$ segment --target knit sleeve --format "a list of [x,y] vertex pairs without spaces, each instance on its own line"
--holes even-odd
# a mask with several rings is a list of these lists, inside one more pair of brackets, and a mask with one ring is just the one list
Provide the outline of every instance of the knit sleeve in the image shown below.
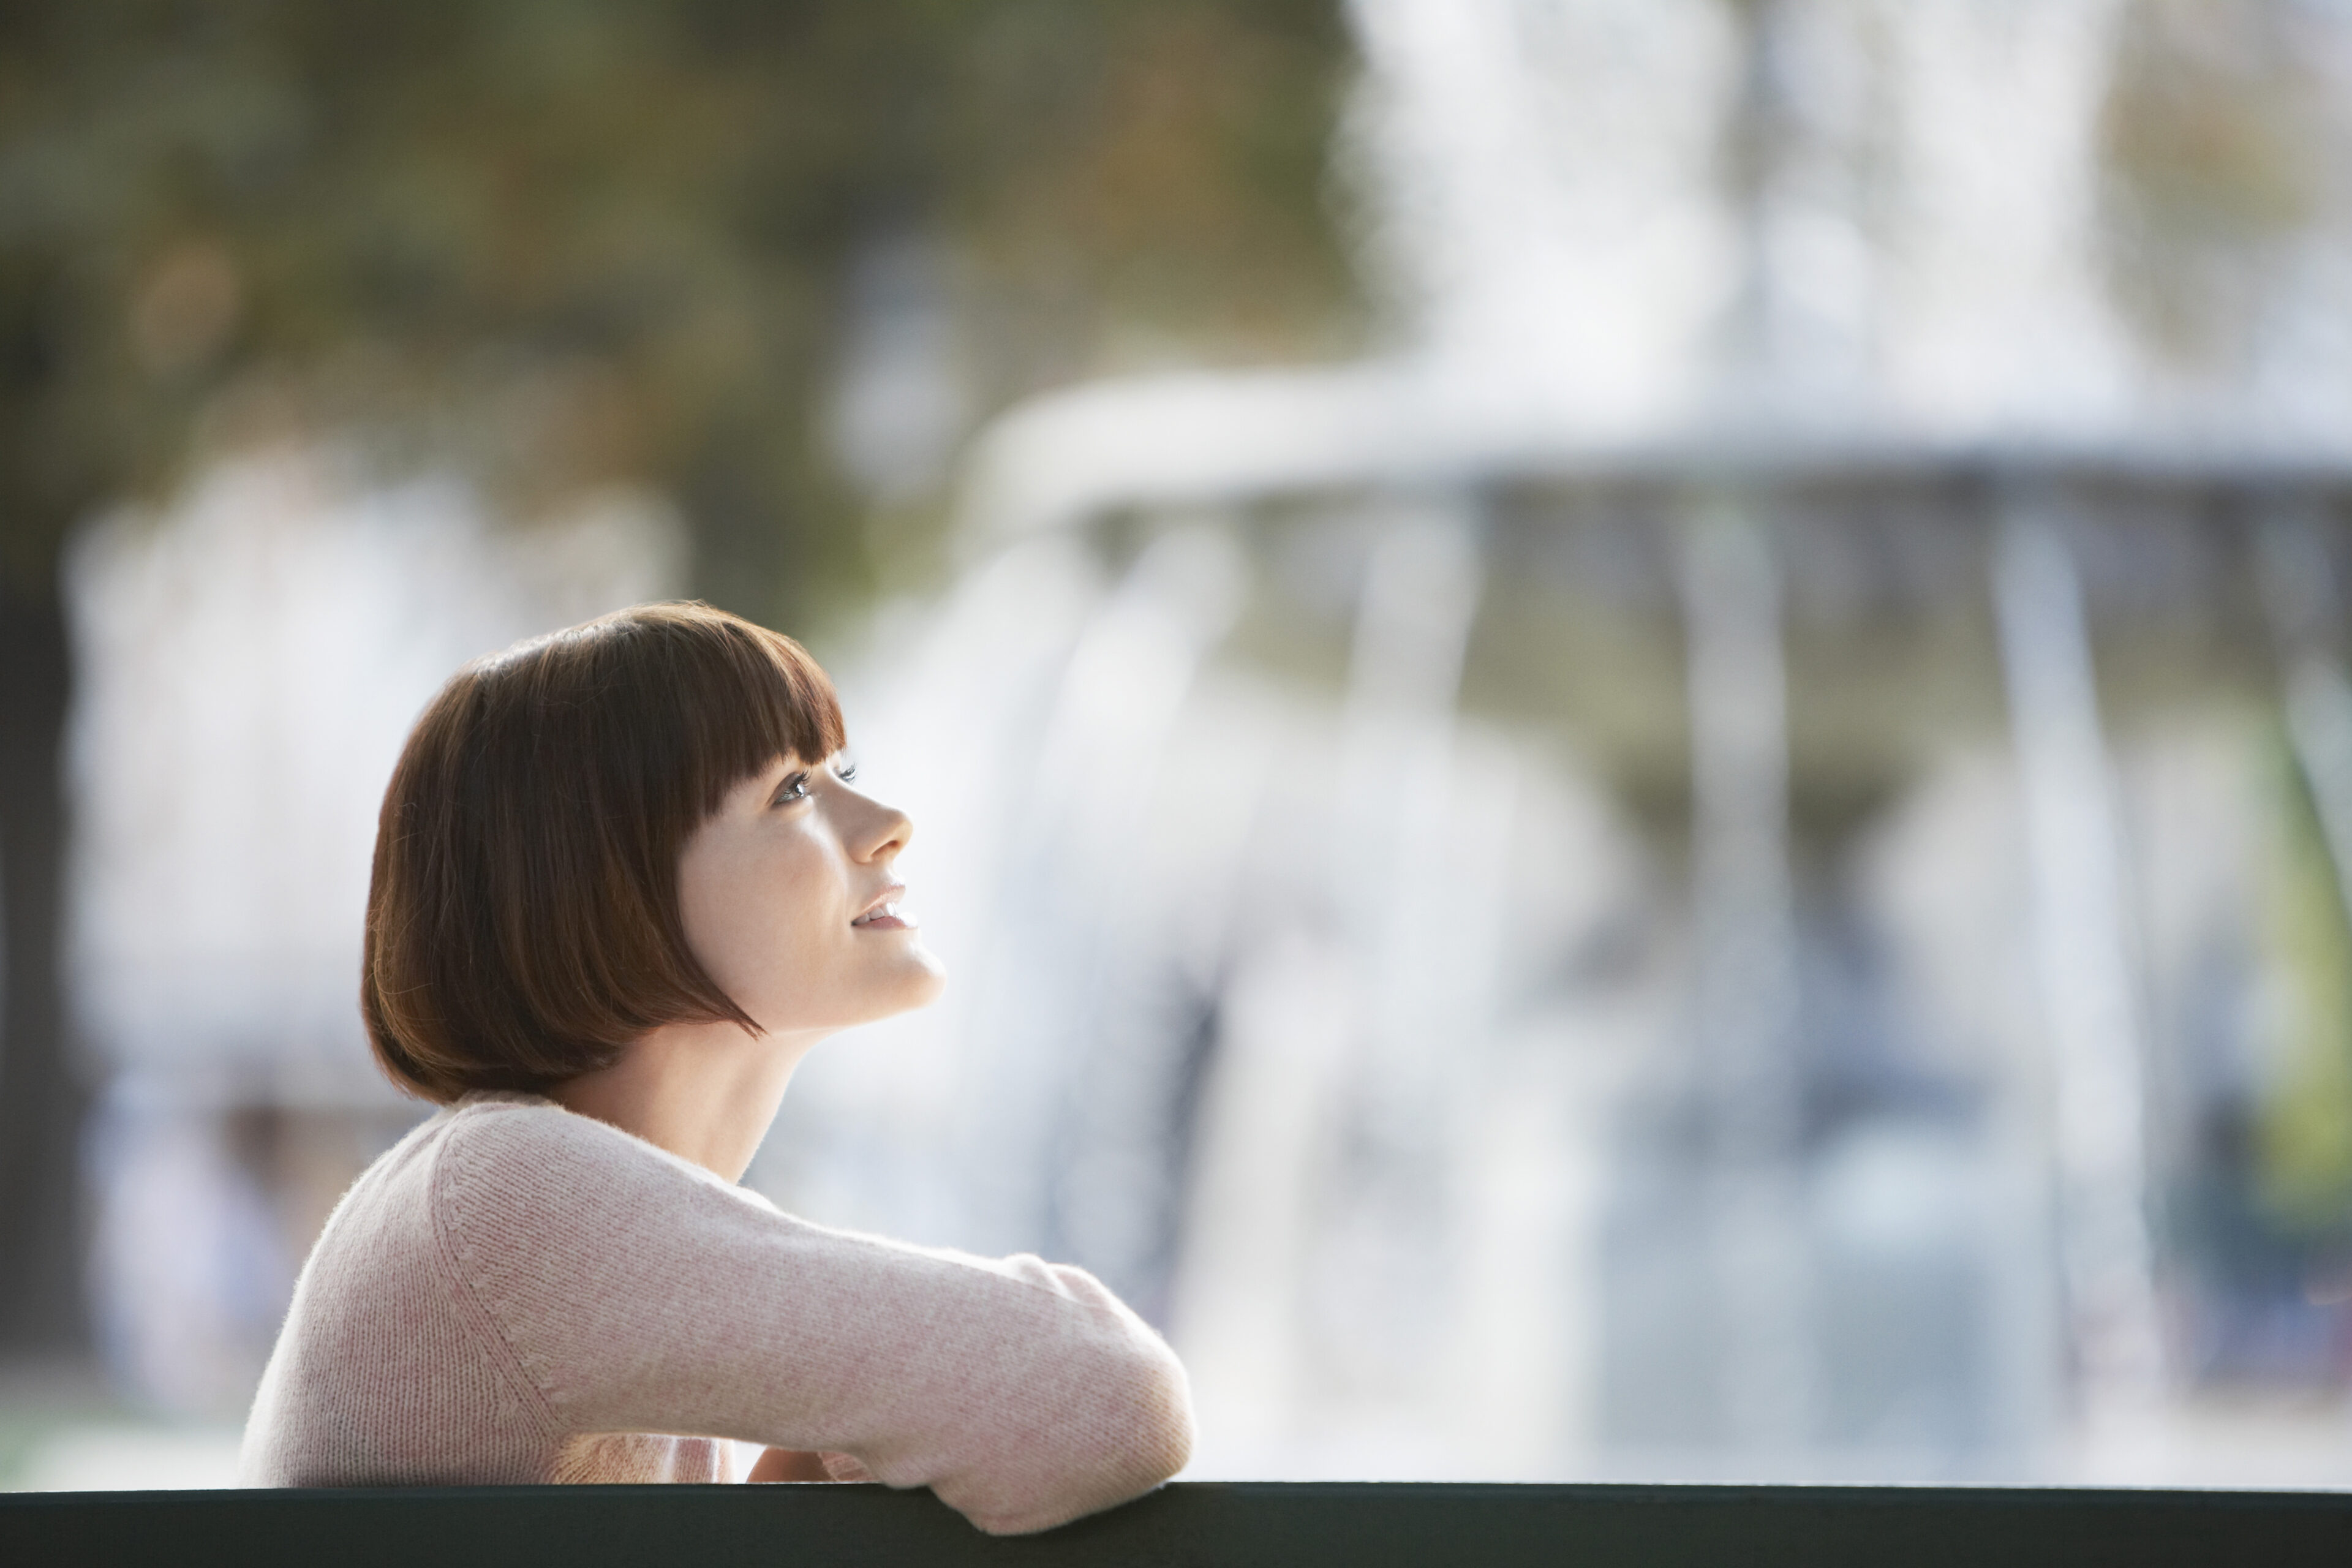
[[834,1230],[803,1221],[606,1126],[551,1107],[503,1106],[468,1113],[446,1142],[433,1189],[436,1214],[459,1279],[567,1433],[635,1431],[722,1437],[849,1455],[888,1486],[925,1486],[990,1533],[1039,1531],[1139,1495],[1182,1468],[1193,1431],[1181,1365],[1155,1333],[1087,1273],[1024,1256],[992,1260]]

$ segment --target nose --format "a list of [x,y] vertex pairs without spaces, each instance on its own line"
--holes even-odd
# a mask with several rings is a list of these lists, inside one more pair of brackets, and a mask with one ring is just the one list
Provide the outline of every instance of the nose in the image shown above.
[[858,795],[859,817],[852,827],[851,851],[860,862],[886,861],[902,851],[911,839],[913,826],[910,817],[899,809]]

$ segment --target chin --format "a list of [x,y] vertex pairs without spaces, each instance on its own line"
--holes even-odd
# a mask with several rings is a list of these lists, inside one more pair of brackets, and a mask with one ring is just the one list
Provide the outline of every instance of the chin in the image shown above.
[[911,1010],[929,1005],[939,998],[945,989],[947,978],[943,963],[927,949],[919,949],[920,973],[911,978],[908,999],[899,1010]]
[[898,973],[893,975],[885,998],[873,1016],[877,1020],[923,1008],[937,1000],[944,989],[947,976],[940,960],[918,941],[910,942]]

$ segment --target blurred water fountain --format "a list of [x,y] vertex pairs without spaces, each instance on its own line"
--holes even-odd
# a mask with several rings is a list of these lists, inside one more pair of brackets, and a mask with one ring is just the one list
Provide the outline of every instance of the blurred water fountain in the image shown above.
[[[2336,609],[2311,599],[2343,551],[2349,379],[2315,321],[2340,306],[2352,246],[2323,202],[2245,331],[2259,350],[2209,374],[2168,361],[2118,302],[2116,76],[2164,20],[2131,0],[1357,0],[1364,66],[1343,154],[1396,348],[1354,365],[1142,378],[1076,388],[1014,410],[972,454],[961,509],[972,570],[938,611],[898,609],[851,680],[854,721],[927,832],[908,860],[963,994],[807,1068],[763,1178],[814,1212],[977,1246],[1051,1246],[1098,1268],[1171,1327],[1200,1390],[1208,1474],[2189,1479],[2185,1332],[2215,1345],[2285,1312],[2310,1345],[2328,1307],[2271,1305],[2168,1201],[2245,1177],[2210,1131],[2262,1094],[2263,954],[2249,952],[2263,797],[2238,762],[2270,666],[2236,610],[2248,518],[2303,509],[2272,531],[2269,604],[2293,739],[2331,843],[2346,837]],[[2137,650],[2129,717],[2206,714],[2175,751],[2118,752],[2093,652],[2103,637]],[[2340,72],[2352,32],[2334,10],[2295,9],[2298,68]]]
[[1708,1163],[1707,1214],[1722,1320],[1725,1426],[1737,1441],[1763,1447],[1800,1442],[1811,1430],[1802,1229],[1798,1197],[1801,1103],[1795,1047],[1798,974],[1789,837],[1789,765],[1780,575],[1767,532],[1732,501],[1720,500],[1685,523],[1678,542],[1688,654],[1693,818],[1695,1099],[1706,1121],[1702,1158]]
[[[1037,1198],[1013,1212],[1045,1215],[1049,1247],[1086,1258],[1141,1300],[1163,1298],[1178,1205],[1170,1152],[1184,1131],[1168,1121],[1192,1068],[1193,1031],[1131,1015],[1155,990],[1148,891],[1138,883],[1160,868],[1138,853],[1156,782],[1166,776],[1178,723],[1207,649],[1223,635],[1235,609],[1241,570],[1233,544],[1210,523],[1167,532],[1146,548],[1077,637],[1039,741],[1037,770],[1013,830],[1007,890],[1039,900],[1038,919],[1023,924],[1024,950],[1009,961],[1041,972],[1066,1011],[1056,1023],[1042,1018],[1028,988],[1009,988],[995,998],[1002,1010],[982,1025],[1005,1040],[1003,1059],[1041,1074],[1032,1081],[1006,1072],[992,1080],[993,1121],[1036,1163]],[[1019,1120],[1042,1110],[1049,1120],[1025,1135]]]
[[2099,713],[2091,647],[2075,568],[2044,500],[2021,498],[2003,520],[1996,547],[1994,586],[2032,856],[2035,940],[2042,994],[2050,1016],[2052,1095],[2062,1254],[2084,1404],[2093,1420],[2118,1425],[2144,1422],[2163,1384],[2161,1336],[2154,1282],[2145,1143],[2147,1056],[2123,839]]

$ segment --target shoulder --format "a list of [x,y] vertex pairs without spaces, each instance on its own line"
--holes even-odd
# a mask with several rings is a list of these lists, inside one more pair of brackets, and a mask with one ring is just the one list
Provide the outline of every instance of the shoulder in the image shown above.
[[468,1095],[449,1109],[441,1136],[443,1162],[454,1162],[476,1172],[509,1168],[525,1172],[557,1173],[574,1178],[611,1172],[639,1179],[704,1180],[719,1185],[718,1178],[666,1151],[599,1121],[575,1113],[545,1098],[527,1093],[481,1093]]
[[475,1094],[453,1106],[441,1134],[431,1197],[437,1212],[465,1231],[488,1222],[518,1237],[538,1225],[561,1230],[569,1223],[592,1220],[603,1231],[637,1220],[667,1224],[686,1210],[758,1208],[774,1213],[762,1200],[689,1162],[599,1121],[572,1112],[541,1097],[517,1094]]

